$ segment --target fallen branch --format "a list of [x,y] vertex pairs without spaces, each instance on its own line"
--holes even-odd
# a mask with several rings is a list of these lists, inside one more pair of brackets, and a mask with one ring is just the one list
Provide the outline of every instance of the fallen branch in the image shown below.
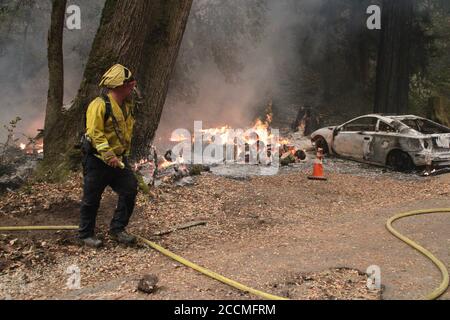
[[152,235],[154,236],[161,236],[170,234],[177,231],[189,229],[198,226],[203,226],[207,224],[207,221],[194,221],[196,222],[192,222],[184,224],[177,226],[172,229],[164,231],[157,232]]

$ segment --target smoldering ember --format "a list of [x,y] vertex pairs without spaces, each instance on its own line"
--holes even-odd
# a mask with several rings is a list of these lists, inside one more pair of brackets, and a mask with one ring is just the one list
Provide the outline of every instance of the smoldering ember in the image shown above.
[[434,0],[317,1],[303,0],[178,0],[156,1],[132,0],[54,0],[45,2],[5,0],[0,5],[0,68],[6,76],[0,79],[0,300],[176,300],[166,312],[171,316],[196,315],[204,318],[235,314],[244,315],[282,314],[286,307],[267,300],[449,300],[448,258],[450,191],[450,2]]

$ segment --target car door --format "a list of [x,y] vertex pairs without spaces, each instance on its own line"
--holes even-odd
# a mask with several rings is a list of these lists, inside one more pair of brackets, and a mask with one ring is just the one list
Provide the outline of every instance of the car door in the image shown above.
[[357,160],[364,160],[366,155],[370,152],[370,146],[375,132],[378,119],[375,117],[362,117],[351,121],[336,130],[333,142],[333,149],[338,155]]
[[394,146],[397,140],[398,130],[392,125],[382,120],[379,120],[377,130],[378,131],[372,135],[373,139],[370,148],[370,152],[367,156],[371,162],[381,165],[385,165],[386,163],[387,156]]

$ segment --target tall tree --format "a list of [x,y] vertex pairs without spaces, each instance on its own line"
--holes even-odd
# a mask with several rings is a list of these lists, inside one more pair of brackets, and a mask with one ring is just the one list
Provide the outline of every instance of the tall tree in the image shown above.
[[45,124],[46,131],[44,133],[44,138],[46,142],[44,146],[44,152],[52,152],[48,149],[53,145],[52,141],[58,137],[59,133],[56,131],[60,118],[61,120],[64,94],[64,76],[63,53],[63,35],[67,0],[53,0],[52,4],[51,25],[48,34],[48,57],[49,79],[49,86],[46,111]]
[[369,90],[371,55],[371,49],[378,45],[377,39],[373,31],[368,29],[366,25],[367,18],[366,9],[374,1],[362,0],[349,0],[348,4],[350,8],[350,12],[348,32],[347,58],[346,62],[349,66],[353,74],[354,82],[356,86],[361,88],[365,91]]
[[411,71],[412,45],[411,32],[413,26],[414,14],[414,0],[383,0],[382,28],[377,69],[376,91],[375,102],[375,112],[379,113],[402,114],[408,111]]
[[86,111],[89,102],[99,94],[98,84],[102,75],[112,64],[119,63],[125,65],[132,70],[138,80],[140,88],[144,96],[143,103],[136,113],[137,122],[133,142],[133,159],[141,159],[150,153],[150,145],[158,126],[167,92],[170,78],[173,70],[193,0],[107,0],[104,7],[99,28],[96,35],[78,94],[71,108],[64,115],[63,119],[52,128],[44,128],[51,131],[56,130],[61,134],[46,142],[48,151],[45,155],[44,168],[52,168],[58,175],[79,164],[79,152],[74,150],[79,134],[84,129],[83,115]]

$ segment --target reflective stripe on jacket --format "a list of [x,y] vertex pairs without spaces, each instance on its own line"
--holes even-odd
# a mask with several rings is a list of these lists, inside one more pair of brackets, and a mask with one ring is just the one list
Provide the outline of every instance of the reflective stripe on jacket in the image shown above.
[[[133,129],[135,121],[132,115],[133,104],[129,103],[125,103],[125,114],[116,101],[112,98],[111,94],[108,94],[111,102],[112,111],[117,121],[118,126],[116,129],[121,137],[119,139],[114,128],[112,114],[105,122],[106,104],[103,98],[99,97],[92,101],[87,110],[86,121],[87,134],[91,140],[93,146],[99,153],[98,157],[104,161],[107,162],[114,157],[128,156],[131,150],[131,144]],[[122,140],[123,146],[120,140]]]

